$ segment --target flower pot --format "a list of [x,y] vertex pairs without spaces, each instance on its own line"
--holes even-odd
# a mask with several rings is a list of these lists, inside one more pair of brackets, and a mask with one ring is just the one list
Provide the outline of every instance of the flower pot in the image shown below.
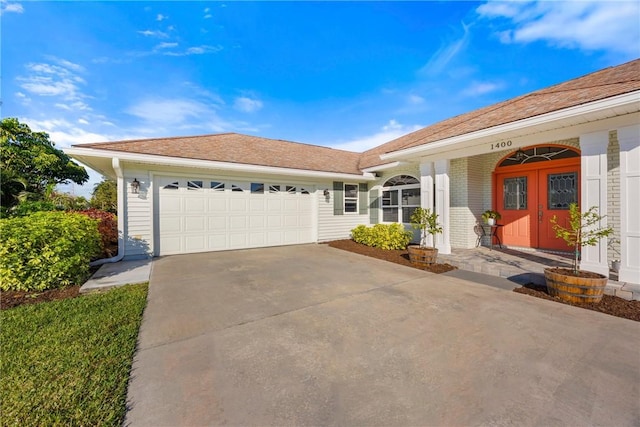
[[494,226],[496,222],[496,219],[494,218],[488,218],[487,220],[487,224],[490,226]]
[[556,296],[565,301],[576,303],[588,304],[597,303],[601,301],[608,278],[605,276],[597,273],[586,271],[579,271],[580,276],[575,276],[572,269],[556,268],[549,268],[544,270],[545,277],[548,293],[552,296]]
[[613,263],[612,264],[611,268],[615,273],[619,272],[620,266],[620,262],[619,260],[615,260],[611,262]]
[[411,262],[417,264],[421,265],[432,264],[436,263],[438,251],[438,249],[433,247],[421,247],[418,245],[409,245],[407,249],[408,249],[409,257]]

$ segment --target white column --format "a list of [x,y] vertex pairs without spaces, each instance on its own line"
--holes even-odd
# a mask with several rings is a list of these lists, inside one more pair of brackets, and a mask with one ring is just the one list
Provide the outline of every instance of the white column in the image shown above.
[[450,159],[444,159],[435,161],[435,210],[438,215],[438,218],[443,228],[443,233],[436,235],[435,247],[443,254],[451,254],[450,235],[450,183],[449,179]]
[[[421,207],[433,211],[434,207],[434,180],[433,176],[434,172],[433,162],[422,162],[420,165],[421,203]],[[429,246],[434,246],[433,238],[429,233],[426,243]]]
[[637,125],[618,129],[618,139],[620,147],[620,201],[621,205],[620,220],[620,242],[621,264],[619,274],[619,281],[631,283],[640,284],[640,198],[638,194],[640,187],[640,126]]
[[[598,214],[602,216],[607,215],[607,149],[609,141],[609,131],[603,131],[580,136],[581,162],[581,209],[583,213],[594,206],[598,206]],[[607,239],[603,237],[597,245],[582,248],[580,268],[602,274],[608,277],[609,273],[607,258]],[[607,227],[607,221],[606,216],[598,226]]]

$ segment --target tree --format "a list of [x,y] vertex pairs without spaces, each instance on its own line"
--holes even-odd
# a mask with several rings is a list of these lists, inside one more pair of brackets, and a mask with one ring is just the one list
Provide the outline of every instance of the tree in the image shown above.
[[0,123],[0,169],[2,176],[0,188],[2,198],[1,203],[2,207],[7,208],[17,204],[21,195],[22,199],[33,200],[41,200],[49,186],[72,182],[82,184],[88,181],[89,177],[85,169],[60,150],[55,148],[47,133],[43,132],[32,132],[28,125],[21,123],[15,118],[4,118]]
[[91,207],[113,213],[117,213],[117,184],[115,181],[106,179],[95,185],[93,191],[91,201]]

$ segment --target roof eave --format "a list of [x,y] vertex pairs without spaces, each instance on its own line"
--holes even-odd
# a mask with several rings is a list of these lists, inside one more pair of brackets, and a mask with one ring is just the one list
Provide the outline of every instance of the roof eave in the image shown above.
[[369,181],[375,180],[375,175],[366,172],[359,174],[299,169],[248,164],[226,162],[153,155],[111,150],[103,150],[92,148],[81,148],[75,146],[62,150],[68,155],[93,168],[92,164],[100,164],[99,159],[106,159],[117,158],[123,161],[142,164],[151,164],[164,166],[185,167],[207,169],[254,174],[279,175],[288,175],[303,178],[326,179],[353,179]]
[[437,152],[445,147],[450,150],[453,146],[470,142],[476,140],[484,141],[491,138],[500,137],[518,131],[535,128],[563,121],[577,117],[620,108],[634,107],[636,111],[640,111],[640,90],[631,92],[548,113],[460,135],[431,142],[416,146],[379,155],[381,159],[389,162],[410,157],[428,155],[432,152]]

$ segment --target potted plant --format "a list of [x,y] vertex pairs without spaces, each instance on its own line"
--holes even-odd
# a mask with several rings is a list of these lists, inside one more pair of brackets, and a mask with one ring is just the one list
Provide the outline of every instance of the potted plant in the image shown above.
[[429,234],[433,236],[444,231],[437,221],[438,215],[429,209],[419,207],[414,210],[410,218],[410,222],[413,229],[420,230],[420,245],[409,245],[408,250],[411,263],[426,264],[432,264],[436,262],[438,252],[437,248],[427,246],[427,237]]
[[555,267],[544,269],[545,277],[549,294],[570,302],[585,303],[596,303],[601,301],[608,278],[598,273],[580,270],[579,266],[580,254],[580,248],[587,246],[595,246],[601,238],[611,235],[614,230],[610,227],[600,227],[599,222],[605,217],[599,215],[595,205],[582,214],[577,203],[571,203],[569,210],[569,222],[567,228],[559,223],[555,214],[550,220],[557,237],[564,239],[568,246],[573,248],[574,254],[573,264],[571,269]]
[[492,226],[495,225],[496,221],[500,219],[501,219],[501,215],[499,212],[491,210],[486,210],[486,211],[482,213],[482,217],[488,225]]

